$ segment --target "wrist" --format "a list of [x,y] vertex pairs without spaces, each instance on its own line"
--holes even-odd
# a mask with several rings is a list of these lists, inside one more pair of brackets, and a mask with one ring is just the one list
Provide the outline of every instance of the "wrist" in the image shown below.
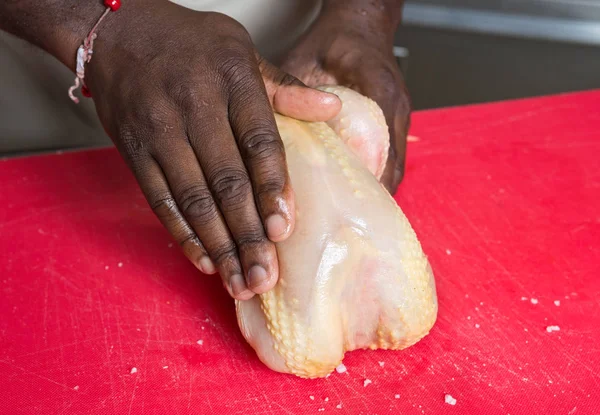
[[12,2],[0,2],[0,28],[44,50],[72,69],[74,69],[76,51],[82,40],[88,33],[94,23],[94,19],[98,18],[104,9],[101,1],[90,1],[68,0],[64,1],[44,0],[21,0]]
[[[95,30],[96,37],[94,41],[94,62],[105,59],[115,47],[127,43],[135,23],[135,16],[143,15],[146,9],[151,7],[158,1],[150,0],[125,0],[115,12],[109,12]],[[71,23],[74,30],[70,30],[58,46],[54,55],[73,71],[75,67],[77,50],[82,44],[107,8],[103,0],[96,0],[74,10],[80,9],[76,21]]]
[[[85,44],[92,28],[96,25],[98,25],[95,32],[97,37],[98,30],[102,30],[108,20],[114,16],[103,15],[107,9],[102,0],[98,1],[85,2],[71,8],[71,10],[74,14],[60,29],[61,35],[57,37],[52,45],[52,49],[48,51],[55,56],[68,67],[73,71],[75,70],[75,57],[79,47]],[[98,22],[101,16],[104,17],[102,22]]]
[[[106,8],[101,0],[19,0],[17,1],[0,1],[0,29],[8,32],[48,52],[72,70],[75,69],[76,56],[77,50]],[[129,26],[127,20],[133,14],[143,15],[144,11],[158,3],[169,3],[161,0],[126,0],[118,13],[111,14],[101,25],[98,29],[99,43],[110,44],[112,39],[117,39],[118,33]]]

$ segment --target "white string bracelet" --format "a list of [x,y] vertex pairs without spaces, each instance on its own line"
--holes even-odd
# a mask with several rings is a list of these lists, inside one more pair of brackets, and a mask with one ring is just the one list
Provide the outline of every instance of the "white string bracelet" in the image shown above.
[[109,12],[118,10],[121,6],[121,0],[104,0],[104,5],[106,9],[77,50],[76,61],[76,76],[74,84],[69,88],[68,92],[69,96],[74,103],[79,103],[79,99],[74,95],[74,91],[78,89],[81,85],[81,92],[84,97],[91,97],[91,93],[86,85],[84,80],[85,74],[85,65],[91,61],[93,53],[93,45],[94,41],[97,37],[96,30],[100,24],[108,14]]

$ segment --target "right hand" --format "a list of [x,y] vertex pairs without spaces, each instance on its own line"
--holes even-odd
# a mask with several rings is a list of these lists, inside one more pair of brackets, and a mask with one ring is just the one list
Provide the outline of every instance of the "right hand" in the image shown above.
[[182,247],[187,257],[205,274],[220,273],[225,287],[233,298],[244,300],[270,289],[277,283],[279,267],[274,243],[287,239],[293,230],[295,213],[294,198],[288,175],[284,150],[274,118],[273,111],[306,121],[324,121],[336,115],[342,106],[336,96],[308,88],[293,77],[272,66],[257,54],[247,31],[236,21],[222,14],[192,11],[167,2],[154,2],[144,14],[128,10],[125,1],[122,8],[109,18],[130,19],[101,29],[92,62],[87,66],[86,79],[92,93],[102,123],[133,172],[149,204],[163,224]]

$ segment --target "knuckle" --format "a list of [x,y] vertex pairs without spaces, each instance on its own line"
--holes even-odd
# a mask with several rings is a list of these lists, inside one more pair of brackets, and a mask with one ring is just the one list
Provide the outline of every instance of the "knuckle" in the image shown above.
[[137,132],[133,124],[129,123],[124,123],[121,127],[118,143],[125,158],[131,165],[136,166],[140,164],[141,159],[143,159],[147,152],[145,148],[144,141]]
[[405,87],[403,88],[397,101],[398,103],[398,110],[401,115],[404,119],[408,119],[412,110],[412,102],[409,94]]
[[252,71],[251,62],[246,57],[235,54],[237,55],[227,57],[221,62],[220,72],[225,84],[230,85],[230,89],[234,92],[239,89],[251,84],[251,77]]
[[173,128],[173,123],[164,105],[158,104],[150,107],[145,111],[139,109],[133,110],[130,119],[121,124],[119,132],[119,143],[127,157],[128,161],[135,162],[140,158],[152,153],[160,143],[159,137],[164,137],[167,132]]
[[264,77],[269,79],[277,85],[284,86],[289,86],[293,85],[300,86],[305,86],[299,79],[288,73],[283,71],[276,67],[269,64],[264,61],[262,61],[260,65],[261,67],[261,71]]
[[203,253],[207,252],[198,237],[194,232],[188,232],[178,242],[180,246],[185,247],[189,245],[192,248],[189,250],[198,250]]
[[164,87],[170,97],[179,108],[194,109],[198,107],[198,103],[202,101],[203,95],[198,87],[191,81],[195,76],[188,73],[184,73],[164,80]]
[[402,179],[405,173],[405,162],[404,157],[400,157],[396,163],[394,165],[394,169],[398,176],[398,181],[399,183]]
[[258,231],[254,232],[247,232],[240,235],[236,238],[236,243],[240,251],[245,250],[256,250],[264,245],[269,243],[268,239],[262,234]]
[[149,198],[149,203],[151,208],[160,219],[170,218],[175,216],[178,212],[177,204],[173,197],[169,195],[157,195]]
[[204,225],[215,219],[219,215],[209,190],[205,186],[199,185],[189,185],[181,192],[178,198],[183,215],[191,221],[200,226]]
[[384,68],[386,69],[380,70],[376,77],[375,90],[376,94],[382,97],[395,97],[399,96],[400,92],[398,88],[398,83],[397,74],[392,69]]
[[277,81],[280,85],[284,86],[288,86],[295,85],[299,86],[303,85],[301,81],[292,75],[281,71],[277,77]]
[[137,158],[163,151],[165,138],[173,137],[172,133],[174,128],[179,128],[180,123],[173,106],[167,99],[156,99],[152,100],[147,98],[141,97],[131,109],[119,128],[119,140],[124,152],[131,161],[136,161]]
[[184,253],[188,258],[194,262],[202,255],[207,255],[206,251],[203,246],[198,237],[194,232],[188,232],[183,234],[178,241],[179,246],[183,249]]
[[215,62],[217,72],[225,84],[231,88],[242,87],[251,83],[252,75],[258,67],[254,55],[250,41],[233,37],[227,37],[221,41],[220,48],[212,52],[211,61]]
[[[200,73],[191,69],[182,68],[177,70],[174,76],[166,78],[163,82],[163,89],[167,91],[169,102],[173,103],[173,108],[183,120],[188,121],[192,120],[202,115],[210,105],[218,101],[218,96],[213,93],[210,88],[216,78],[213,73],[206,72]],[[192,64],[191,67],[196,68],[197,65]]]
[[247,197],[250,191],[250,180],[247,173],[243,170],[234,168],[220,168],[213,176],[210,180],[212,192],[220,205],[232,209],[242,206],[247,201]]
[[285,177],[278,175],[274,175],[259,185],[256,191],[256,195],[259,201],[263,203],[269,201],[276,200],[275,198],[283,193],[283,189],[285,185]]
[[324,62],[328,67],[330,63],[337,61],[337,65],[333,65],[344,69],[355,68],[360,64],[363,54],[361,50],[357,48],[349,48],[347,42],[342,36],[333,41],[330,50],[335,51],[340,51],[331,58],[326,57]]
[[238,139],[239,145],[243,158],[252,161],[258,160],[259,161],[283,154],[284,150],[283,144],[278,135],[267,123],[263,123],[247,129],[239,135]]
[[409,96],[407,92],[401,94],[397,101],[396,114],[399,124],[396,129],[397,133],[401,134],[403,141],[405,141],[409,131],[411,122],[411,118],[412,104]]
[[398,71],[393,68],[386,66],[382,71],[381,70],[379,75],[380,79],[380,82],[385,85],[394,90],[398,80]]
[[168,103],[168,101],[160,96],[157,100],[157,95],[153,95],[145,94],[145,96],[136,98],[136,105],[130,110],[132,123],[141,134],[152,135],[158,132],[164,131],[165,127],[169,125],[173,118],[173,113],[172,108]]
[[404,162],[400,162],[402,163],[397,163],[394,167],[394,176],[393,185],[396,189],[403,180],[405,175],[405,166]]
[[162,105],[159,103],[151,106],[142,118],[144,124],[143,126],[145,131],[146,131],[153,136],[161,135],[169,129],[171,123],[169,122],[172,118],[168,112],[165,104]]
[[210,255],[212,260],[221,265],[225,263],[231,263],[237,260],[237,248],[233,241],[228,241],[219,245],[213,249]]

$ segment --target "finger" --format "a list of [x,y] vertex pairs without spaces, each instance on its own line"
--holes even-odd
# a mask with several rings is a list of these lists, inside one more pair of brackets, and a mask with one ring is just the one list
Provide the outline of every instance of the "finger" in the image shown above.
[[[391,135],[391,140],[390,151],[386,166],[382,175],[380,181],[385,187],[392,196],[397,190],[404,177],[405,170],[406,150],[406,135],[399,137],[397,133],[393,133],[396,135]],[[398,131],[397,127],[395,131]],[[394,137],[396,138],[394,143]]]
[[395,71],[388,68],[381,68],[370,70],[366,68],[358,74],[355,82],[361,93],[369,97],[378,103],[384,113],[390,133],[390,148],[388,158],[381,181],[392,194],[396,191],[404,175],[406,152],[406,140],[410,123],[410,101],[409,96],[399,71]]
[[213,269],[218,268],[225,287],[233,298],[244,300],[251,298],[254,294],[248,289],[241,276],[242,270],[238,257],[236,245],[230,234],[226,224],[210,191],[193,149],[184,138],[162,140],[163,146],[155,150],[155,156],[163,169],[170,188],[178,207],[186,221],[204,245],[208,256],[202,259],[200,263],[211,264]]
[[293,230],[295,222],[295,203],[294,196],[290,183],[283,144],[279,134],[269,100],[259,74],[255,73],[255,82],[235,90],[230,99],[229,108],[230,124],[240,152],[250,176],[258,209],[268,236],[272,241],[277,242],[287,239]]
[[260,71],[264,80],[267,95],[270,103],[274,110],[281,114],[300,120],[316,122],[321,121],[327,121],[336,115],[341,109],[342,105],[339,99],[336,95],[308,87],[296,78],[282,71],[262,58],[258,57]]
[[154,158],[148,154],[132,164],[132,170],[148,202],[155,214],[164,226],[182,248],[185,255],[200,271],[206,274],[212,274],[216,272],[214,266],[210,260],[204,247],[197,237],[195,233],[183,216],[177,205],[161,168]]
[[[259,294],[270,290],[275,284],[278,278],[278,265],[275,247],[265,234],[264,226],[255,204],[252,185],[227,119],[222,116],[220,111],[205,110],[205,114],[196,114],[188,123],[188,132],[190,141],[204,173],[206,181],[232,237],[233,245],[225,244],[215,247],[214,260],[219,264],[238,254],[243,271],[243,278],[239,275],[234,275],[234,282],[241,284],[244,280],[247,287],[253,292]],[[211,250],[208,241],[203,240],[210,254]],[[226,114],[226,108],[221,113]],[[213,105],[214,109],[220,105]]]

